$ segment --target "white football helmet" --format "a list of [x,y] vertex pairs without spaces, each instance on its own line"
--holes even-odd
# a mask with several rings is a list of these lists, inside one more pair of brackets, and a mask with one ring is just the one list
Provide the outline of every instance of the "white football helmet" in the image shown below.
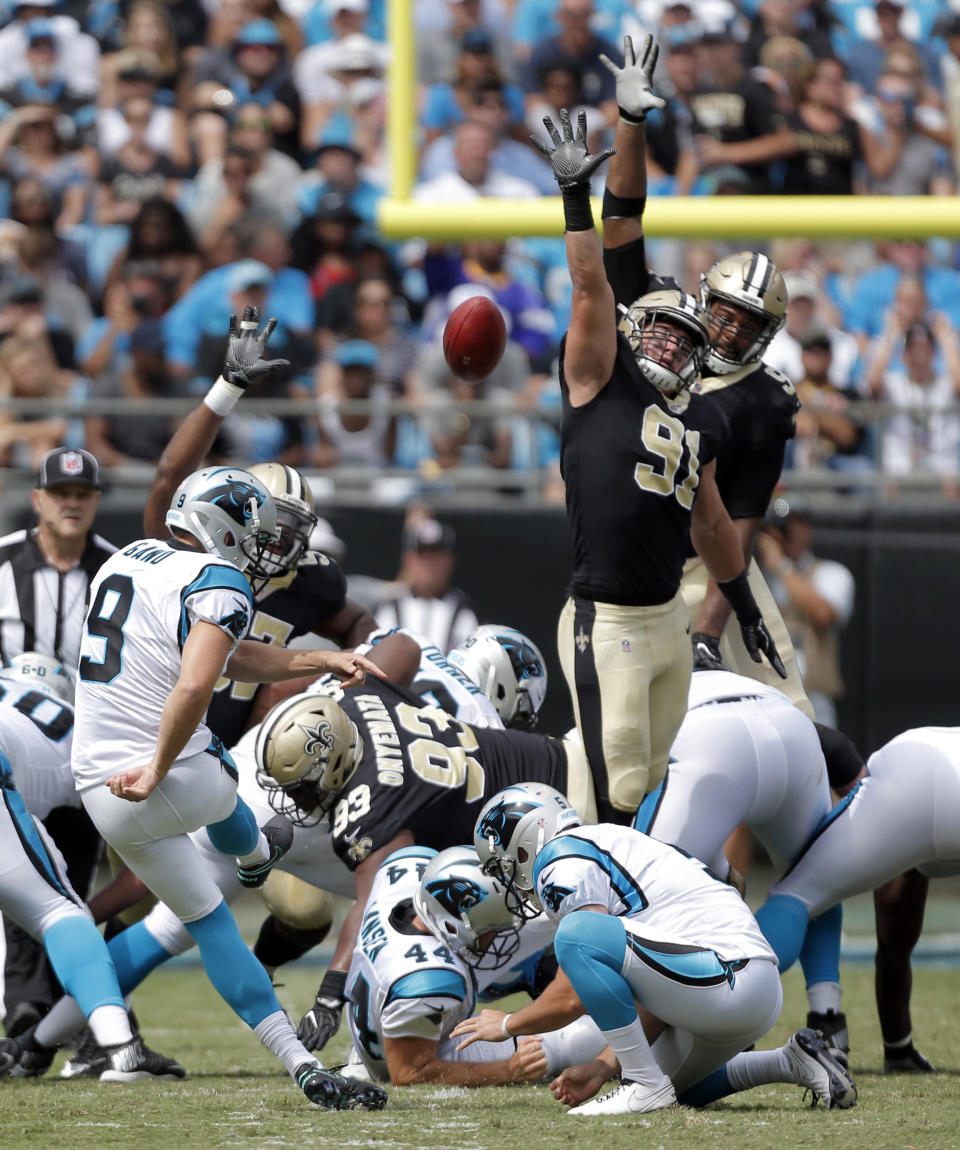
[[74,689],[73,684],[63,664],[55,658],[38,652],[25,652],[10,658],[8,664],[0,670],[0,678],[9,679],[28,683],[41,692],[71,705],[74,701]]
[[580,816],[563,794],[549,785],[540,783],[523,783],[509,786],[492,797],[480,812],[474,834],[475,846],[485,872],[493,874],[508,886],[526,894],[534,891],[533,869],[536,858],[543,846],[563,830],[582,825]]
[[251,581],[265,582],[294,570],[307,546],[310,534],[317,521],[310,486],[300,472],[290,466],[269,462],[254,465],[248,470],[272,496],[277,510],[278,537],[276,541],[267,546],[258,562],[250,568]]
[[196,471],[185,479],[174,494],[165,522],[168,527],[188,532],[195,536],[208,553],[218,555],[232,563],[242,571],[258,563],[264,549],[278,534],[276,508],[271,494],[251,473],[238,468],[214,467]]
[[[785,323],[788,294],[784,278],[769,258],[759,252],[741,251],[720,260],[701,277],[700,294],[712,338],[705,357],[705,365],[716,374],[728,374],[760,359],[772,339]],[[731,304],[749,313],[741,322],[753,317],[754,322],[748,330],[742,329],[740,321],[715,315],[711,305],[717,302]]]
[[643,374],[670,399],[692,385],[697,380],[709,340],[709,334],[703,310],[696,298],[675,288],[666,288],[638,297],[628,308],[620,304],[621,317],[617,327],[627,338]]
[[316,694],[302,694],[280,702],[266,715],[259,728],[255,742],[256,780],[265,791],[271,808],[285,815],[297,826],[314,826],[326,815],[354,772],[362,754],[363,742],[355,724],[332,698]]
[[530,730],[536,725],[547,687],[547,674],[544,659],[538,647],[525,635],[512,628],[490,624],[477,627],[461,645],[448,652],[448,660],[463,672],[492,702],[506,728]]
[[[499,969],[509,963],[519,946],[519,898],[495,877],[482,872],[478,854],[471,846],[455,846],[442,851],[429,861],[413,898],[414,909],[421,920],[469,964],[476,969]],[[493,931],[495,936],[484,945],[479,940]]]

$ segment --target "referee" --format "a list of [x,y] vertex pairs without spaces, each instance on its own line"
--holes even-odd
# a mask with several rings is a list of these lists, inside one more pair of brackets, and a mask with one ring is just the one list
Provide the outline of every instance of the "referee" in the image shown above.
[[[44,455],[32,497],[35,525],[0,538],[0,655],[5,663],[22,652],[36,651],[58,659],[75,680],[82,626],[87,612],[89,582],[115,548],[91,530],[100,500],[100,467],[94,456],[85,451],[58,447]],[[4,1023],[8,1035],[20,1033],[46,1012],[62,993],[41,948],[16,925],[5,920]],[[86,897],[98,853],[99,838],[82,808],[63,807],[53,810],[44,822],[65,857],[71,884]]]

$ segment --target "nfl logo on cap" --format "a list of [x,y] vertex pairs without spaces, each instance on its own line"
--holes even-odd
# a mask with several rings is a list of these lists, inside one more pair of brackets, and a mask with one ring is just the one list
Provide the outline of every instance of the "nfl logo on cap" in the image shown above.
[[100,485],[100,474],[98,460],[86,450],[61,447],[48,452],[43,458],[40,466],[37,484],[38,488],[48,488],[59,484],[80,483],[99,489]]

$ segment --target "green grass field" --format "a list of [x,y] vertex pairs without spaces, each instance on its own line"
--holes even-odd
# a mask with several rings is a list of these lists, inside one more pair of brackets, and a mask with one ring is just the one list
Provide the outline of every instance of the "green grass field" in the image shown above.
[[[933,1077],[885,1077],[880,1073],[882,1051],[872,994],[872,966],[853,962],[844,966],[845,1006],[849,1019],[860,1105],[847,1112],[810,1111],[798,1087],[780,1086],[757,1089],[703,1111],[673,1109],[640,1119],[570,1119],[545,1087],[467,1089],[430,1087],[391,1091],[387,1110],[377,1114],[331,1113],[310,1106],[272,1058],[212,991],[199,966],[181,964],[155,973],[133,998],[149,1045],[181,1060],[190,1072],[185,1083],[108,1086],[89,1080],[64,1081],[56,1077],[63,1053],[45,1079],[0,1081],[0,1147],[75,1150],[217,1150],[221,1148],[392,1147],[467,1150],[588,1145],[592,1150],[700,1150],[705,1146],[748,1150],[824,1147],[830,1150],[943,1150],[960,1146],[960,1034],[957,1027],[960,998],[960,968],[925,966],[915,972],[914,1025],[918,1044],[942,1071]],[[280,1000],[295,1019],[311,1002],[321,970],[314,965],[285,971]],[[786,997],[782,1020],[761,1045],[775,1046],[804,1021],[806,1008],[800,977],[792,970],[785,979]],[[331,1066],[346,1056],[346,1027],[342,1028],[324,1057]]]

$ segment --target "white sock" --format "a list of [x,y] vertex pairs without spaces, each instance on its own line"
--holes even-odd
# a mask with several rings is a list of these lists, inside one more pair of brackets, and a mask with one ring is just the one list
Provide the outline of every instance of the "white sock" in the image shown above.
[[268,861],[271,856],[271,849],[262,830],[258,831],[258,838],[257,843],[253,851],[248,854],[241,856],[237,856],[239,862],[241,866],[248,866]]
[[548,1064],[548,1074],[553,1076],[568,1067],[581,1065],[593,1060],[606,1045],[606,1039],[590,1016],[585,1016],[558,1030],[542,1034],[542,1048]]
[[826,981],[808,985],[806,992],[810,1011],[817,1013],[826,1013],[830,1011],[839,1012],[841,1007],[842,989],[839,983]]
[[283,1063],[289,1074],[293,1076],[296,1070],[305,1063],[314,1063],[322,1065],[318,1059],[306,1049],[296,1036],[296,1033],[285,1011],[277,1011],[263,1019],[253,1030],[262,1043]]
[[617,1055],[623,1077],[650,1087],[657,1087],[663,1083],[664,1073],[655,1059],[643,1030],[642,1021],[638,1018],[624,1027],[601,1032],[606,1041]]
[[729,1081],[736,1091],[746,1090],[756,1086],[780,1082],[794,1082],[784,1047],[769,1051],[748,1051],[737,1054],[725,1065]]
[[125,1008],[117,1005],[104,1005],[94,1009],[89,1016],[88,1023],[99,1046],[104,1047],[121,1045],[130,1042],[133,1037],[128,1014]]
[[50,1011],[38,1024],[34,1033],[34,1039],[41,1047],[52,1048],[60,1045],[83,1027],[85,1020],[83,1013],[76,1001],[71,996],[64,996],[52,1007]]

